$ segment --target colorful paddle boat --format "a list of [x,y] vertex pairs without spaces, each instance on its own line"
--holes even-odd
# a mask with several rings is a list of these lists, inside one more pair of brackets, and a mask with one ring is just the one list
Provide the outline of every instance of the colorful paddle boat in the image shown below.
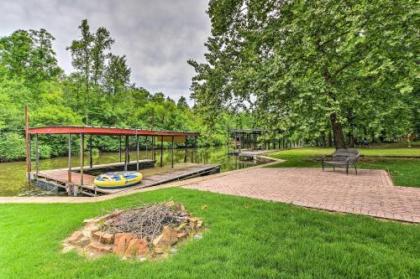
[[115,172],[105,173],[100,175],[95,178],[94,182],[95,186],[100,188],[107,189],[115,189],[133,186],[140,183],[143,177],[143,175],[139,172],[132,171],[130,172]]

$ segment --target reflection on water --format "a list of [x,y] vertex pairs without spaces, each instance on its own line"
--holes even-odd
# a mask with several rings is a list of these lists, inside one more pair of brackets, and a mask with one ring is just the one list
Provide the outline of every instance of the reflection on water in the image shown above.
[[[228,148],[220,147],[217,148],[182,149],[174,150],[174,162],[176,168],[182,168],[191,163],[214,164],[221,164],[221,172],[252,166],[257,163],[246,161],[239,161],[236,156],[227,156]],[[33,191],[32,186],[27,185],[25,175],[25,162],[12,162],[10,163],[0,163],[0,196],[13,196]],[[144,175],[146,176],[158,173],[170,171],[171,165],[171,150],[164,150],[163,155],[163,168],[160,167],[160,150],[155,150],[156,167],[151,169],[143,170]],[[48,159],[40,161],[40,170],[63,168],[67,168],[67,157],[57,157],[59,158]],[[119,153],[100,153],[93,156],[93,164],[103,164],[117,162],[119,161]],[[152,159],[152,152],[140,151],[140,159]],[[72,166],[79,166],[79,157],[75,154],[72,158]],[[130,160],[136,160],[136,151],[130,152]],[[85,159],[85,165],[89,164],[89,158],[87,153]]]

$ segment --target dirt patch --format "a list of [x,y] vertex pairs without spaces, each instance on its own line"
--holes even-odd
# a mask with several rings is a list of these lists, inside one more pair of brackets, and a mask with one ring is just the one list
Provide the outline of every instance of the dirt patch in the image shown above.
[[170,201],[165,203],[154,204],[122,211],[123,210],[117,210],[107,215],[85,220],[85,224],[83,228],[74,232],[71,236],[64,240],[63,247],[63,253],[74,250],[82,255],[91,258],[96,258],[106,254],[114,253],[124,259],[134,259],[143,260],[161,258],[176,252],[176,245],[190,238],[201,238],[201,234],[204,228],[203,221],[198,218],[192,216],[187,212],[182,204]]

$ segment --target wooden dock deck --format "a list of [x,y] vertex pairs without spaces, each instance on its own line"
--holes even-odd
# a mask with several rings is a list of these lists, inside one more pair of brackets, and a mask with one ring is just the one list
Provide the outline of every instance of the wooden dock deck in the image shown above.
[[[128,190],[145,188],[183,179],[207,175],[220,172],[220,165],[211,165],[193,164],[182,168],[174,169],[161,173],[153,174],[155,175],[145,176],[140,184],[129,187],[117,189],[102,189],[94,186],[94,182],[95,176],[84,173],[83,176],[83,185],[81,185],[81,174],[75,169],[72,173],[72,183],[69,183],[68,178],[68,169],[60,169],[41,171],[37,174],[32,174],[34,184],[46,190],[57,190],[66,191],[71,195],[78,195],[93,196],[109,194]],[[98,166],[95,166],[91,169],[98,169]]]
[[[98,171],[104,171],[102,170],[111,171],[122,170],[124,167],[125,163],[123,162],[118,162],[116,163],[111,163],[94,165],[91,167],[84,167],[84,172],[88,173]],[[147,159],[142,159],[144,160],[139,160],[139,169],[151,168],[155,166],[155,160]],[[127,163],[128,170],[136,170],[137,162],[138,161],[131,161]],[[80,167],[74,167],[73,166],[72,171],[76,171],[78,172],[80,171]],[[67,167],[65,170],[67,171]]]
[[[245,150],[234,150],[229,152],[229,155],[233,156],[237,156],[240,160],[247,161],[257,161],[261,160],[261,156],[262,156],[268,151],[264,150],[249,150],[243,149]],[[263,160],[264,162],[267,160]]]

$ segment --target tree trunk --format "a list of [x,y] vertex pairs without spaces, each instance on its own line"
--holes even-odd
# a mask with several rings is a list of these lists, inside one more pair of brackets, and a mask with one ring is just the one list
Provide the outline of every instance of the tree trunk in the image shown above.
[[336,149],[345,148],[346,148],[346,145],[343,131],[341,123],[338,122],[336,113],[332,113],[330,116],[330,118],[334,140]]
[[331,128],[328,133],[328,147],[332,147],[333,145],[333,141],[332,137]]
[[[334,111],[334,113],[330,114],[330,119],[332,131],[334,139],[334,142],[336,149],[342,148],[346,148],[346,144],[344,135],[341,123],[337,121],[337,115]],[[323,71],[324,81],[325,79],[326,84],[333,87],[335,82],[331,75],[326,65]],[[331,92],[327,93],[331,98],[331,99],[335,101],[336,99],[335,95]]]
[[354,148],[355,144],[354,131],[354,121],[355,117],[351,109],[350,111],[349,109],[347,118],[349,122],[349,126],[350,130],[348,134],[348,146]]
[[326,140],[326,136],[324,131],[322,132],[321,133],[321,145],[322,147],[326,147],[327,145]]
[[86,75],[85,80],[86,91],[84,107],[85,109],[85,124],[88,125],[89,125],[89,108],[90,104],[89,87],[89,78],[88,71],[86,71],[85,74]]

